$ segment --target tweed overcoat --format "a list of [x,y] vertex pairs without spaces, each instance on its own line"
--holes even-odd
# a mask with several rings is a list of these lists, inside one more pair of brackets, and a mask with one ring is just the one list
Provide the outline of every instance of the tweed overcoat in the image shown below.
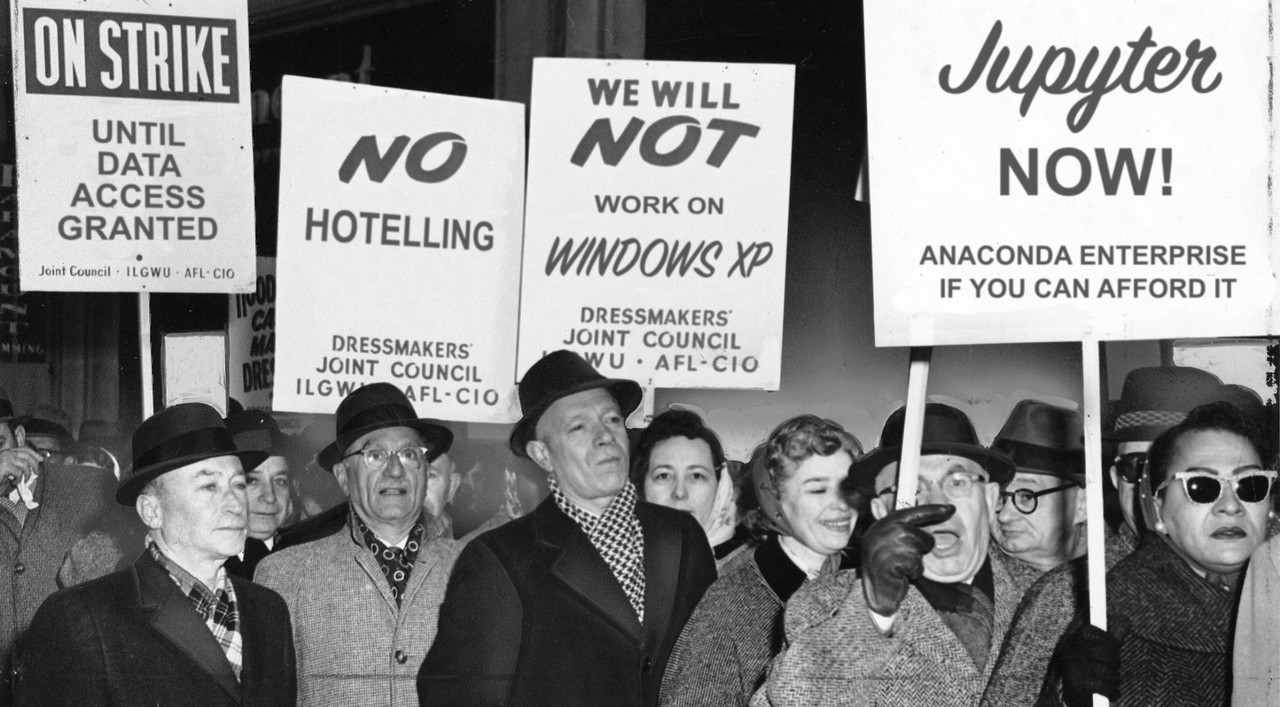
[[419,697],[424,705],[474,706],[635,707],[655,705],[668,654],[696,604],[717,574],[705,533],[690,514],[639,501],[636,508],[644,539],[645,597],[644,623],[640,622],[609,567],[583,531],[548,497],[531,513],[479,536],[465,547],[453,573],[440,617],[440,632],[419,672]]
[[[1144,707],[1148,705],[1202,707],[1228,705],[1228,687],[1231,671],[1230,653],[1235,606],[1234,593],[1204,580],[1176,553],[1161,534],[1148,533],[1134,553],[1117,564],[1107,577],[1107,603],[1108,631],[1120,639],[1120,698],[1111,704],[1115,707]],[[1060,691],[1052,685],[1060,679],[1051,673],[1045,694],[1056,698]]]
[[[25,522],[20,525],[9,510],[0,510],[0,569],[3,574],[3,587],[0,591],[0,669],[0,703],[5,699],[12,650],[43,601],[59,589],[58,573],[75,541],[102,525],[128,522],[119,516],[134,516],[134,510],[117,505],[114,500],[115,478],[110,471],[96,467],[59,465],[42,463],[35,487],[35,500],[41,505],[28,511]],[[134,553],[111,566],[103,567],[99,577],[127,566],[138,556]]]
[[783,613],[787,600],[805,582],[805,573],[788,558],[774,535],[761,545],[739,554],[721,569],[721,576],[706,592],[678,639],[668,664],[660,693],[660,704],[666,707],[731,707],[745,707],[766,676],[769,665],[783,645]]
[[298,705],[376,705],[397,706],[418,704],[414,682],[421,661],[436,636],[437,620],[449,576],[460,547],[455,540],[437,537],[422,544],[399,607],[374,555],[367,548],[356,544],[348,527],[319,540],[281,550],[263,559],[256,569],[255,581],[280,593],[291,612],[298,665]]
[[821,705],[873,705],[883,707],[971,707],[978,704],[1025,586],[1019,584],[1009,565],[1015,561],[993,547],[990,551],[994,590],[994,621],[990,648],[984,670],[979,671],[959,639],[915,587],[909,588],[889,637],[881,634],[869,615],[861,584],[853,571],[843,571],[807,584],[791,598],[784,618],[788,647],[775,658],[768,680],[751,700],[752,707],[807,707]]
[[23,707],[91,707],[101,705],[133,705],[155,707],[289,706],[295,701],[295,662],[288,611],[278,594],[238,578],[231,578],[237,598],[242,636],[242,670],[238,683],[230,663],[202,618],[163,568],[146,552],[131,567],[54,594],[40,607],[17,654],[16,700]]
[[[981,703],[985,707],[1025,707],[1036,703],[1046,679],[1051,659],[1058,642],[1076,616],[1088,609],[1087,556],[1058,566],[1043,575],[1027,589],[1016,612]],[[1108,571],[1133,550],[1137,540],[1126,524],[1118,534],[1107,529],[1104,564]]]

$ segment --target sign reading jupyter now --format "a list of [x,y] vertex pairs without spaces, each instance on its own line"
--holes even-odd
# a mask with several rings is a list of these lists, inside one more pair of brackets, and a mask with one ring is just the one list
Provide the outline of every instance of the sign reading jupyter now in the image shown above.
[[529,182],[521,303],[519,370],[523,372],[546,352],[565,348],[578,351],[606,375],[630,377],[657,387],[742,388],[776,389],[779,383],[789,195],[794,69],[788,66],[702,63],[540,59],[535,61],[531,108]]
[[1269,73],[1268,2],[1251,0],[1207,8],[1202,1],[1087,0],[1060,6],[993,0],[921,4],[877,0],[866,5],[866,32],[876,343],[883,346],[1253,335],[1277,331],[1279,244],[1271,235]]
[[470,422],[510,422],[517,418],[514,337],[516,325],[523,204],[524,108],[519,104],[285,76],[278,245],[278,278],[273,408],[301,412],[332,412],[349,392],[368,382],[390,381],[402,388],[421,415]]
[[245,88],[248,84],[247,8],[243,0],[180,0],[159,6],[125,0],[102,0],[86,11],[83,3],[64,0],[22,0],[14,4],[15,109],[18,163],[20,278],[24,290],[223,292],[245,291],[254,284],[254,226],[250,111]]

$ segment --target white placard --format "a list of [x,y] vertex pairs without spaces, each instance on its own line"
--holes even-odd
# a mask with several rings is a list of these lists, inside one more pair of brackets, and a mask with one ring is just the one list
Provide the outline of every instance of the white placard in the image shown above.
[[13,6],[15,105],[19,215],[20,282],[23,290],[86,291],[236,292],[253,287],[255,228],[249,80],[247,9],[245,0],[178,0],[157,4],[131,0],[96,0],[91,7],[78,0],[18,0]]
[[779,386],[795,67],[774,65],[551,59],[535,58],[531,107],[529,185],[521,302],[519,369],[522,373],[547,352],[567,348],[581,353],[605,375],[630,377],[652,387],[775,389]]
[[928,3],[873,0],[865,8],[876,344],[886,346],[1255,335],[1276,330],[1278,243],[1270,234],[1271,204],[1267,189],[1270,159],[1268,2],[1247,0],[1209,7],[1199,1],[1096,0],[1059,4],[987,0]]
[[514,383],[516,323],[523,206],[524,106],[515,103],[448,96],[288,76],[284,77],[279,227],[275,409],[300,412],[333,412],[348,392],[365,383],[388,380],[403,388],[423,416],[473,422],[511,422],[519,416]]
[[253,292],[229,295],[227,335],[228,394],[248,410],[271,410],[275,363],[276,258],[258,257],[257,262],[257,275]]

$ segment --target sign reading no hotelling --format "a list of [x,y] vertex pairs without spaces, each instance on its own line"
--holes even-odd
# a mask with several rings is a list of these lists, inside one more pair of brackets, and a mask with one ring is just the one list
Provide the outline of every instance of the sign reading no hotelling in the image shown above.
[[21,0],[14,5],[15,107],[19,201],[20,280],[23,290],[217,292],[245,291],[254,283],[254,204],[249,110],[247,12],[244,0],[176,0],[161,7],[127,0],[101,0],[90,12],[71,0]]
[[285,76],[278,245],[278,281],[273,408],[301,412],[332,412],[349,392],[366,383],[389,381],[403,389],[421,415],[459,421],[507,423],[517,418],[513,337],[516,325],[523,204],[524,108],[519,104]]
[[1247,0],[1204,11],[1205,3],[1095,0],[1061,6],[997,0],[907,4],[878,0],[866,8],[876,343],[883,346],[1247,335],[1277,331],[1279,245],[1271,236],[1268,6],[1264,0]]
[[579,352],[605,374],[631,377],[651,386],[776,389],[779,384],[789,187],[794,67],[706,63],[536,59],[531,104],[529,187],[522,286],[519,367],[521,373],[548,351],[566,348]]

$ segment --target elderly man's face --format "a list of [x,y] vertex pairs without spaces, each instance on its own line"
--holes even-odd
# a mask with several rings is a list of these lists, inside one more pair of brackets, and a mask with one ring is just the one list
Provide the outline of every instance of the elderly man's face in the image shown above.
[[1111,478],[1118,494],[1118,501],[1127,524],[1136,534],[1139,530],[1135,514],[1135,500],[1137,496],[1137,484],[1125,480],[1121,475],[1117,462],[1126,455],[1135,454],[1146,454],[1151,446],[1151,441],[1127,441],[1118,443],[1116,451],[1116,457],[1111,467]]
[[181,565],[188,568],[211,562],[221,562],[243,550],[248,525],[246,479],[240,460],[232,456],[222,456],[193,463],[165,473],[157,479],[159,488],[157,496],[145,493],[139,497],[137,504],[140,515],[147,526],[158,533],[163,551]]
[[1014,499],[1007,494],[1024,489],[1034,493],[1056,488],[1069,484],[1064,478],[1050,475],[1018,472],[1008,485],[996,516],[997,522],[993,530],[997,543],[1006,553],[1045,571],[1075,557],[1081,549],[1085,511],[1080,487],[1072,485],[1068,488],[1037,496],[1035,509],[1030,515],[1018,509]]
[[427,469],[424,508],[431,517],[439,518],[444,514],[446,505],[451,502],[461,479],[456,472],[456,463],[445,453],[431,461]]
[[593,513],[601,513],[628,482],[629,445],[623,417],[613,396],[606,390],[597,388],[570,395],[555,401],[537,422],[537,439],[529,442],[527,450],[531,458],[544,469],[554,474],[561,490],[569,500]]
[[288,464],[284,456],[272,456],[247,473],[248,502],[249,506],[249,535],[260,540],[267,540],[273,536],[292,511],[292,497]]
[[974,461],[963,457],[947,455],[927,455],[920,458],[917,503],[953,504],[957,511],[944,522],[924,528],[935,537],[935,547],[924,559],[924,576],[932,580],[945,583],[970,582],[986,560],[990,539],[990,527],[994,505],[998,499],[1000,485],[987,482],[987,473]]
[[[359,438],[346,449],[347,457],[333,469],[340,486],[348,495],[353,509],[378,533],[382,527],[406,531],[413,525],[422,511],[426,487],[426,464],[405,466],[396,453],[403,448],[425,446],[419,432],[407,427],[389,427],[371,432]],[[371,468],[359,451],[381,448],[392,453],[385,465],[379,469]],[[399,538],[384,538],[393,541]]]

